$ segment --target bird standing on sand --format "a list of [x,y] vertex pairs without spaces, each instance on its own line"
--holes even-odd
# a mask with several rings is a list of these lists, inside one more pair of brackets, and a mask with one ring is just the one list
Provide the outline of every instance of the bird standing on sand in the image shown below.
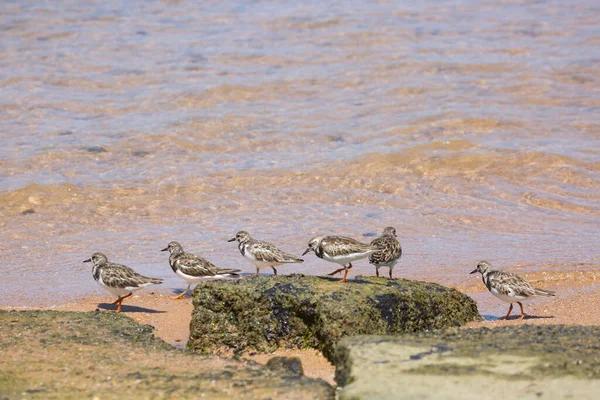
[[352,267],[352,262],[365,258],[379,250],[377,247],[362,243],[352,238],[340,236],[319,236],[311,239],[308,244],[308,247],[303,254],[303,256],[309,252],[314,251],[317,257],[340,265],[343,267],[327,275],[331,276],[344,271],[344,276],[341,282],[346,282],[348,272]]
[[379,268],[383,266],[389,267],[389,279],[392,279],[392,272],[394,267],[402,255],[402,249],[397,237],[395,228],[391,227],[386,227],[381,236],[371,241],[370,245],[379,248],[380,250],[374,253],[369,256],[369,262],[376,266],[376,276],[379,277]]
[[123,299],[132,296],[133,292],[150,285],[163,283],[161,279],[145,277],[136,272],[127,266],[109,262],[106,256],[102,253],[97,252],[92,255],[90,259],[85,260],[82,262],[93,262],[92,274],[97,283],[102,287],[119,298],[111,304],[118,305],[116,312],[121,312],[121,306]]
[[266,267],[270,267],[274,270],[274,275],[277,275],[277,271],[275,267],[285,264],[292,263],[303,263],[304,260],[284,252],[275,247],[274,245],[268,242],[253,239],[247,231],[240,231],[235,235],[236,236],[227,241],[229,242],[238,241],[238,247],[241,254],[256,266],[256,276],[258,276],[260,268]]
[[190,290],[191,284],[199,283],[203,280],[210,279],[239,278],[238,269],[226,269],[218,268],[202,257],[189,253],[184,252],[183,248],[177,241],[171,241],[167,247],[160,251],[170,251],[169,264],[174,272],[188,283],[187,290],[171,299],[180,299]]
[[519,304],[521,311],[521,315],[519,319],[523,320],[525,316],[522,303],[520,302],[539,296],[550,297],[555,296],[555,292],[533,287],[532,285],[517,275],[499,270],[492,270],[492,265],[486,261],[482,261],[477,264],[477,268],[469,274],[473,274],[478,272],[482,274],[482,281],[491,293],[502,301],[510,303],[509,311],[504,319],[507,320],[513,308],[513,302]]

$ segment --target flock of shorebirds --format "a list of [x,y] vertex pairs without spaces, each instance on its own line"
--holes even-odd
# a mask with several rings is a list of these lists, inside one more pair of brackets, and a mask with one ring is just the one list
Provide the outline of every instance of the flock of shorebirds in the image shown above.
[[[342,267],[327,275],[334,275],[345,272],[340,282],[346,282],[348,273],[354,262],[368,257],[370,264],[375,265],[377,278],[381,267],[389,267],[389,279],[393,279],[392,272],[403,252],[394,227],[386,227],[381,236],[372,240],[370,244],[363,243],[351,238],[342,236],[319,236],[312,238],[302,256],[312,251],[317,257],[337,264]],[[113,305],[118,305],[117,312],[121,311],[122,301],[141,288],[162,283],[161,279],[143,276],[127,266],[110,262],[103,253],[94,253],[91,258],[83,261],[93,263],[92,275],[99,285],[117,297]],[[505,319],[509,317],[515,303],[519,304],[521,311],[521,320],[525,317],[522,302],[537,296],[555,296],[554,292],[536,288],[515,274],[493,269],[489,262],[482,260],[470,274],[481,273],[484,284],[491,293],[503,301],[511,304]],[[172,299],[181,299],[190,289],[191,285],[210,279],[240,278],[239,269],[219,268],[204,258],[194,254],[185,252],[182,245],[173,240],[161,251],[170,251],[169,263],[173,271],[188,283],[186,290]],[[301,258],[285,253],[269,242],[253,239],[247,231],[239,231],[229,242],[237,241],[240,253],[256,266],[256,276],[262,268],[271,267],[275,276],[280,265],[305,262]]]

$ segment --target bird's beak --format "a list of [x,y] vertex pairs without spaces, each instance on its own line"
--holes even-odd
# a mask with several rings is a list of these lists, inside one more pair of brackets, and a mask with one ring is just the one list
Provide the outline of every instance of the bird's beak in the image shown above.
[[303,256],[310,252],[311,250],[311,248],[310,247],[306,249],[302,255]]
[[82,262],[91,262],[92,261],[91,258],[89,259],[87,259]]
[[167,251],[168,249],[168,247],[165,248],[160,251]]
[[236,240],[236,237],[234,237],[230,239],[229,238],[228,242],[232,242]]
[[478,270],[476,269],[472,271],[471,270],[470,274],[473,274],[478,272]]

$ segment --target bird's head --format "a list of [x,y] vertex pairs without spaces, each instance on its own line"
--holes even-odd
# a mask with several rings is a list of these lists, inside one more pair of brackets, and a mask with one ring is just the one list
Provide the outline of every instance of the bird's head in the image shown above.
[[470,274],[473,274],[478,272],[482,274],[482,275],[491,270],[492,266],[488,261],[480,261],[477,265],[476,269],[470,272]]

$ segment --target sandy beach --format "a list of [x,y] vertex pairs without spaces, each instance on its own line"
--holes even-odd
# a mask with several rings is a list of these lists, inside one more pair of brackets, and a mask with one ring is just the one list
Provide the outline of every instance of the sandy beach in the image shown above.
[[[525,311],[527,315],[524,321],[519,320],[519,313],[517,305],[508,321],[502,319],[508,310],[508,304],[502,302],[487,292],[480,278],[471,277],[472,284],[454,287],[470,295],[477,300],[479,309],[485,321],[469,323],[465,328],[473,328],[483,326],[491,328],[510,325],[535,324],[600,325],[600,309],[594,305],[600,304],[600,271],[565,272],[542,272],[522,276],[537,286],[557,291],[557,296],[552,298],[537,298],[524,303]],[[138,323],[152,325],[155,329],[154,334],[168,343],[180,348],[184,347],[189,335],[189,325],[193,308],[190,294],[179,300],[172,300],[172,293],[142,291],[135,295],[124,303],[122,311]],[[324,379],[327,383],[334,384],[334,367],[316,350],[281,349],[271,354],[244,354],[241,358],[253,360],[264,365],[272,356],[295,356],[301,358],[306,376]],[[117,307],[110,304],[112,300],[109,296],[84,298],[51,308],[55,310],[70,311],[93,311],[98,309],[105,312],[113,312]],[[11,309],[34,309],[36,307],[16,308]]]
[[[98,287],[84,261],[96,251],[147,276],[163,279],[163,285],[140,291],[124,301],[123,312],[137,322],[154,326],[156,336],[182,349],[188,339],[192,297],[170,299],[185,283],[172,272],[162,248],[174,240],[220,267],[240,269],[245,277],[256,270],[227,239],[241,229],[298,257],[312,236],[345,235],[368,243],[388,225],[396,228],[404,252],[393,276],[413,280],[426,280],[457,289],[475,299],[485,320],[466,327],[529,324],[600,325],[600,254],[597,240],[600,223],[600,80],[597,0],[556,1],[366,2],[229,2],[133,1],[131,7],[114,0],[97,2],[3,2],[0,15],[2,59],[0,118],[0,308],[113,312],[113,298]],[[509,307],[486,291],[479,275],[468,275],[480,259],[521,276],[536,286],[558,292],[556,297],[534,299],[525,303],[526,320],[520,322],[518,305],[509,321],[501,320]],[[315,351],[281,350],[275,354],[300,356],[307,376],[333,381],[333,367]],[[280,273],[322,276],[335,270],[334,265],[307,253],[305,263],[281,267]],[[374,266],[358,261],[348,277],[374,274]],[[272,355],[242,355],[263,364]]]

